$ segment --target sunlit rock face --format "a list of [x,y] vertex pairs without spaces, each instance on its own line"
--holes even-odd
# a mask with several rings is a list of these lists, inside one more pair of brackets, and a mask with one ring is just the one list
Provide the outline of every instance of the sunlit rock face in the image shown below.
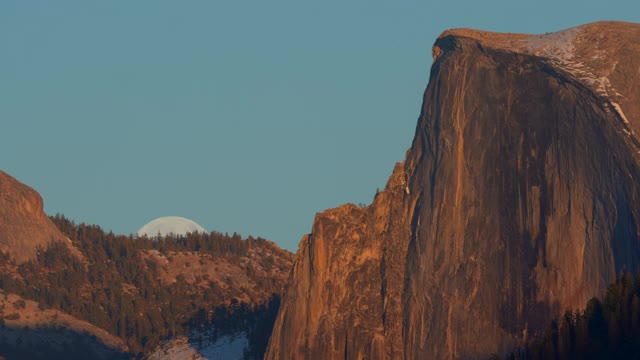
[[302,239],[269,346],[267,359],[313,358],[434,359],[483,358],[494,352],[505,353],[567,309],[583,308],[590,297],[600,295],[621,269],[639,270],[640,176],[640,118],[640,25],[605,21],[546,35],[498,34],[466,29],[450,30],[440,36],[434,46],[434,61],[413,143],[405,161],[397,165],[387,185],[368,208],[346,205],[317,214],[311,233]]
[[60,241],[71,247],[70,242],[57,228],[43,211],[43,201],[40,195],[33,189],[4,172],[0,171],[0,251],[7,253],[18,263],[36,258],[38,249],[46,249],[51,241]]

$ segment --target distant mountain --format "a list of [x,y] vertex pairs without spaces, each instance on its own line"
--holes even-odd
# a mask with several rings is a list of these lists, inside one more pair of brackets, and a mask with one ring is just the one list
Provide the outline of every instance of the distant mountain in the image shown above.
[[302,239],[269,345],[266,359],[316,359],[339,358],[396,359],[453,359],[484,358],[493,353],[504,354],[528,340],[567,309],[583,308],[592,296],[601,295],[622,269],[637,271],[640,264],[640,62],[640,24],[600,22],[545,35],[502,34],[466,29],[444,31],[433,47],[434,61],[413,143],[404,162],[397,164],[386,186],[368,207],[346,205],[317,214],[310,234]]
[[[241,353],[248,358],[261,358],[265,350],[279,304],[279,299],[292,262],[292,254],[265,239],[217,233],[194,233],[182,236],[151,239],[144,237],[115,235],[95,225],[77,224],[60,215],[49,218],[42,211],[42,200],[36,192],[2,172],[0,185],[2,190],[0,232],[5,245],[0,252],[0,288],[10,304],[18,296],[27,300],[27,309],[39,309],[35,313],[17,314],[20,319],[46,318],[54,315],[64,321],[27,321],[28,328],[12,321],[16,314],[8,308],[0,311],[0,356],[11,358],[40,358],[40,348],[23,345],[37,343],[41,338],[68,339],[54,342],[66,350],[72,343],[78,350],[87,347],[100,351],[104,339],[117,339],[117,349],[126,357],[141,358],[151,353],[164,341],[165,345],[173,338],[186,339],[191,335],[207,332],[211,341],[243,332],[246,341]],[[24,342],[16,343],[17,333]]]

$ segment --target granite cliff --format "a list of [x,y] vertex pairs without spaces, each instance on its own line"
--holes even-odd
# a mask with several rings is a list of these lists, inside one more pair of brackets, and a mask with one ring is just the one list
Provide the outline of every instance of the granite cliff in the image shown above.
[[61,241],[72,248],[71,244],[67,237],[63,235],[43,211],[43,199],[36,191],[0,170],[0,251],[8,253],[16,262],[20,263],[36,258],[38,248],[45,249],[51,241]]
[[381,359],[440,359],[481,358],[513,349],[566,309],[582,308],[591,296],[600,295],[622,269],[637,271],[640,264],[640,185],[640,117],[640,24],[603,21],[545,35],[504,34],[465,29],[446,30],[433,46],[434,61],[414,139],[404,162],[397,164],[386,187],[367,208],[346,205],[317,214],[310,234],[302,238],[267,352],[266,359],[318,358]]

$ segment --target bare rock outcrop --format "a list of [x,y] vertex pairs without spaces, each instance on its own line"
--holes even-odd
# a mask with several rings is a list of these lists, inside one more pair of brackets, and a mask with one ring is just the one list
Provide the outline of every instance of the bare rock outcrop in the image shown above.
[[46,248],[50,241],[62,241],[71,247],[70,241],[62,234],[43,211],[43,200],[37,192],[4,172],[0,171],[0,250],[8,254],[18,263],[36,258],[37,248]]
[[300,244],[267,353],[266,359],[316,358],[431,359],[480,358],[509,351],[566,309],[582,308],[591,296],[600,295],[622,269],[637,271],[640,265],[640,141],[640,126],[640,24],[600,22],[545,35],[500,34],[467,29],[445,31],[433,47],[434,61],[413,143],[405,161],[397,165],[387,185],[370,206],[362,208],[348,204],[317,215],[310,233]]

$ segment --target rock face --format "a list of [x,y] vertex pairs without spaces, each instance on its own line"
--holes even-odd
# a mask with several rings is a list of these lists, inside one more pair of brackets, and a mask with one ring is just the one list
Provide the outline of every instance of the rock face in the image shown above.
[[600,22],[545,35],[498,34],[466,29],[448,30],[439,37],[433,47],[434,61],[413,143],[404,162],[397,164],[387,185],[370,206],[361,208],[348,204],[317,215],[310,234],[302,239],[265,358],[434,359],[480,358],[510,350],[564,311],[584,306],[590,297],[600,294],[622,269],[637,271],[640,264],[640,145],[640,44],[640,24]]
[[70,245],[69,241],[57,228],[44,212],[42,198],[36,191],[0,170],[0,250],[11,255],[16,262],[23,262],[36,257],[38,247],[45,248],[50,241],[63,241]]

